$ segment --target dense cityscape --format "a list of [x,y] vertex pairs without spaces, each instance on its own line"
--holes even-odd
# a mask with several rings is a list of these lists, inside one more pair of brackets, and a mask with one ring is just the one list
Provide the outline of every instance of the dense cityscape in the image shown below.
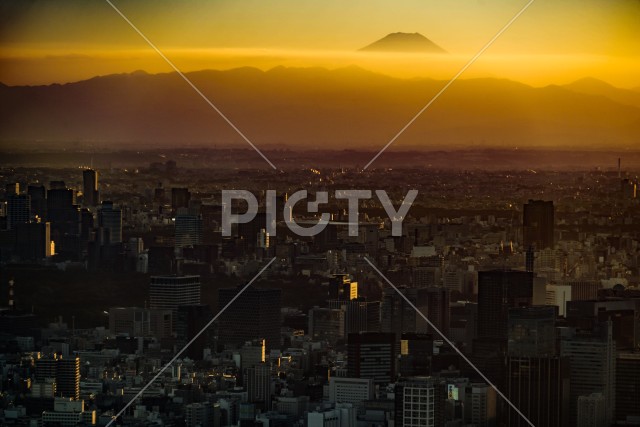
[[[365,427],[437,426],[455,427],[508,426],[640,426],[640,219],[639,170],[618,158],[597,168],[503,170],[494,164],[472,168],[392,166],[367,170],[338,166],[351,164],[345,153],[334,152],[335,160],[308,167],[314,157],[288,165],[287,170],[199,164],[196,156],[169,150],[162,160],[139,152],[125,165],[83,163],[4,165],[0,171],[0,356],[0,424],[11,426]],[[397,207],[411,189],[419,192],[402,223],[401,235],[393,236],[391,219],[376,196],[360,199],[354,234],[346,200],[333,197],[340,189],[384,189]],[[248,189],[258,200],[259,212],[247,222],[235,223],[228,237],[221,230],[224,212],[245,213],[247,204],[222,202],[221,190]],[[303,188],[313,197],[323,190],[331,196],[316,212],[307,212],[302,202],[287,212],[287,197]],[[300,237],[289,228],[290,218],[307,227],[327,211],[332,219],[322,231],[312,237]],[[269,233],[266,191],[276,191],[275,233]]]

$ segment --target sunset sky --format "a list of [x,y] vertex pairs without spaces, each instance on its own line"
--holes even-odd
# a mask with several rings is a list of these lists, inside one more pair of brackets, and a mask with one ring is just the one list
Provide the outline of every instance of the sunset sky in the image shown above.
[[[260,1],[140,1],[114,0],[114,4],[183,71],[253,66],[265,69],[279,65],[340,67],[353,64],[388,74],[405,77],[449,78],[503,26],[527,2],[502,0],[402,1]],[[563,84],[589,75],[624,88],[640,87],[640,0],[537,0],[462,77],[490,76],[513,79],[537,86],[553,83]],[[140,69],[153,73],[172,70],[106,2],[101,0],[19,1],[2,1],[0,8],[0,81],[8,85],[39,84],[74,81],[104,74],[128,72]],[[444,55],[360,53],[358,49],[392,32],[419,32],[446,50]]]

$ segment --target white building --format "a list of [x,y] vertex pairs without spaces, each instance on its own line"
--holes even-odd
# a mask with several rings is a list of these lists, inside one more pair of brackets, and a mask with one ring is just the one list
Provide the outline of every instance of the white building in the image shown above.
[[331,377],[329,383],[329,401],[332,403],[349,403],[355,405],[359,405],[365,400],[373,400],[375,388],[373,379],[359,378]]

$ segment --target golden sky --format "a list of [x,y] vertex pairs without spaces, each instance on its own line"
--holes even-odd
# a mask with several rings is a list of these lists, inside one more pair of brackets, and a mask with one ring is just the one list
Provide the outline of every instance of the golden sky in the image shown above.
[[[253,66],[265,69],[279,65],[340,67],[354,64],[372,70],[403,77],[451,78],[527,1],[487,0],[415,0],[399,1],[287,0],[151,1],[113,0],[115,5],[183,71]],[[640,0],[537,0],[462,77],[490,76],[513,79],[534,85],[561,84],[589,76],[601,79],[620,87],[640,87]],[[97,75],[143,70],[153,73],[172,70],[105,1],[67,0],[46,1],[12,0],[0,4],[0,81],[11,85],[77,81]],[[419,32],[450,53],[442,55],[360,53],[358,49],[392,32]]]

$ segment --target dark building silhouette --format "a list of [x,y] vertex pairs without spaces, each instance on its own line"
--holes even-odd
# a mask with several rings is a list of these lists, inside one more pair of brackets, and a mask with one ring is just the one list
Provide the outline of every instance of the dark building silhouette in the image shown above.
[[549,248],[553,248],[554,244],[554,205],[552,201],[530,200],[524,205],[523,220],[523,233],[524,247],[534,246],[538,250]]
[[532,306],[528,307],[510,308],[508,312],[508,352],[509,356],[536,357],[547,357],[557,355],[555,325],[557,308],[553,306]]
[[[276,349],[280,347],[281,308],[281,289],[260,288],[250,285],[231,305],[219,318],[219,340],[221,344],[235,346],[256,339],[265,339],[267,349]],[[218,311],[222,310],[241,290],[242,286],[234,288],[221,288],[218,292]]]
[[385,385],[395,380],[396,374],[396,358],[398,354],[395,335],[391,333],[362,332],[348,334],[348,338],[347,355],[348,353],[347,365],[348,377],[363,378],[373,379],[376,384]]
[[431,359],[433,355],[433,336],[429,334],[407,333],[401,335],[400,348],[399,373],[402,377],[419,376],[428,376],[431,372]]
[[[177,312],[176,330],[179,344],[182,348],[201,331],[214,316],[210,307],[208,304],[196,304],[194,305],[182,305],[178,307]],[[210,345],[211,327],[202,333],[196,340],[187,347],[184,354],[188,357],[194,360],[202,360],[204,349]]]
[[188,208],[190,199],[191,199],[191,195],[188,188],[171,188],[171,202],[172,212],[175,214],[179,208]]
[[[508,356],[507,361],[507,385],[505,393],[511,402],[536,426],[561,427],[568,425],[569,417],[569,388],[570,382],[569,375],[570,371],[568,358],[554,356],[544,357]],[[510,406],[507,410],[507,425],[516,427],[524,427],[530,425],[515,411]]]
[[65,358],[54,354],[53,356],[40,358],[35,361],[35,376],[37,381],[45,381],[48,379],[54,379],[56,383],[56,395],[58,396],[76,399],[80,398],[80,357],[71,357]]
[[86,207],[96,207],[99,203],[98,180],[98,172],[92,169],[87,169],[83,171],[83,205]]
[[478,338],[493,338],[507,340],[508,314],[508,309],[531,305],[533,293],[533,274],[529,272],[510,270],[479,271],[478,282]]
[[16,242],[15,245],[15,252],[22,261],[36,261],[41,260],[52,255],[51,250],[50,227],[50,223],[24,223],[16,224],[15,229]]
[[46,209],[47,205],[46,196],[46,190],[44,185],[29,185],[27,189],[27,193],[31,198],[31,217],[33,218],[37,217],[42,218],[46,218]]
[[630,416],[636,417],[640,416],[640,353],[624,352],[626,353],[618,353],[616,359],[616,389],[615,410],[616,420],[625,420]]
[[27,194],[10,194],[7,199],[7,229],[15,229],[17,225],[27,223],[30,221],[31,211],[31,197]]

